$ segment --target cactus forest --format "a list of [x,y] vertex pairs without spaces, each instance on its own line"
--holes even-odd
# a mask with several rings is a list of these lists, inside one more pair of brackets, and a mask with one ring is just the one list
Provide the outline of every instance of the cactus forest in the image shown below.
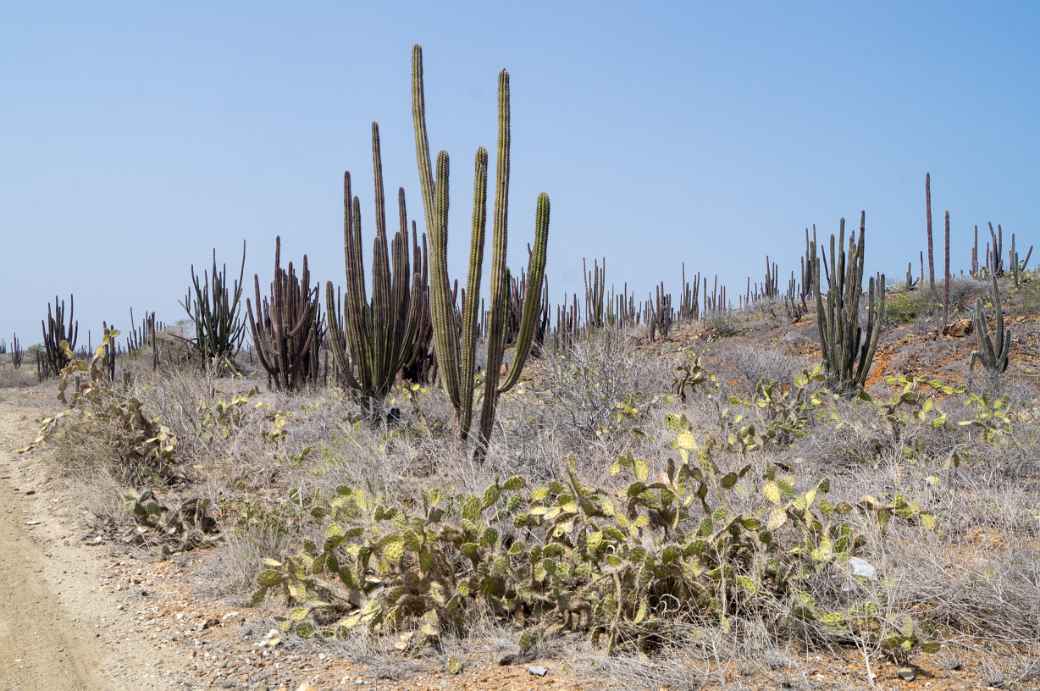
[[[542,192],[531,170],[553,164],[522,115],[540,94],[538,80],[485,69],[483,91],[448,74],[426,75],[422,46],[412,47],[409,85],[390,103],[353,102],[352,118],[410,108],[412,133],[351,126],[342,136],[371,149],[371,160],[347,160],[342,177],[342,269],[323,276],[321,257],[340,257],[338,229],[316,245],[292,228],[227,258],[208,245],[190,249],[207,262],[180,271],[180,312],[163,313],[128,293],[132,308],[97,325],[86,321],[93,290],[57,284],[35,305],[41,332],[8,334],[0,342],[1,403],[23,420],[6,480],[23,496],[38,472],[64,487],[77,510],[45,516],[76,544],[104,546],[122,585],[104,595],[152,622],[167,651],[186,658],[138,688],[496,688],[910,688],[1038,688],[1040,671],[1040,274],[1032,258],[1035,228],[1004,228],[943,197],[943,175],[923,170],[911,187],[915,210],[891,267],[892,232],[867,209],[769,233],[774,246],[744,245],[740,279],[718,269],[702,241],[660,254],[655,275],[642,286],[629,279],[622,260],[595,248],[573,256],[574,228],[558,219],[569,198],[566,184]],[[458,140],[439,131],[480,93],[495,155],[437,150]],[[385,188],[384,153],[414,146],[416,190]],[[470,227],[448,231],[459,199]],[[578,276],[575,290],[552,285],[558,276]]]

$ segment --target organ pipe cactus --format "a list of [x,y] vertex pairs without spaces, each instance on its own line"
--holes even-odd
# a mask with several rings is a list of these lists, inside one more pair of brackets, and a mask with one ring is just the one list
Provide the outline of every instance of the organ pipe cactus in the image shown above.
[[815,241],[810,246],[814,271],[813,280],[822,355],[830,387],[837,391],[847,393],[862,389],[865,384],[875,353],[885,311],[885,274],[870,278],[868,290],[867,324],[864,332],[860,325],[859,310],[864,269],[865,245],[865,212],[861,212],[858,242],[853,233],[849,240],[847,255],[845,245],[845,220],[841,219],[837,247],[833,233],[830,239],[830,265],[827,271],[828,287],[825,301],[821,290],[820,273],[820,262],[817,257]]
[[374,413],[378,411],[401,370],[415,361],[418,354],[428,347],[428,298],[425,235],[421,251],[417,234],[413,224],[410,258],[407,211],[404,188],[398,190],[399,227],[392,240],[388,252],[385,201],[378,123],[372,123],[372,144],[376,234],[373,241],[372,276],[372,299],[367,298],[362,250],[362,224],[359,198],[352,194],[350,172],[344,174],[344,245],[346,284],[341,316],[332,282],[326,283],[329,342],[339,374],[341,384],[364,399]]
[[296,391],[306,382],[316,380],[318,375],[317,364],[313,355],[318,340],[319,310],[318,289],[311,287],[308,260],[304,254],[301,275],[297,276],[291,261],[287,270],[282,268],[280,260],[280,237],[276,237],[275,260],[270,299],[261,295],[259,276],[254,275],[256,309],[247,297],[246,303],[248,319],[257,356],[275,388],[284,391]]
[[[53,308],[48,303],[47,321],[41,321],[44,354],[38,361],[38,376],[41,380],[49,376],[57,376],[68,363],[70,359],[68,354],[75,351],[78,334],[78,323],[74,318],[74,296],[70,294],[68,319],[65,318],[65,302],[56,296]],[[63,341],[69,345],[67,349],[62,346]]]
[[[969,355],[969,371],[973,371],[977,362],[981,362],[993,378],[999,377],[1009,367],[1009,357],[1012,334],[1005,326],[998,282],[996,260],[991,255],[989,271],[991,284],[991,292],[995,321],[995,327],[991,335],[981,297],[977,299],[973,320],[978,348]],[[994,235],[993,242],[997,245],[997,239]]]
[[[435,351],[442,383],[456,411],[460,439],[467,439],[471,426],[477,383],[475,379],[477,324],[486,221],[488,152],[481,146],[476,153],[473,209],[468,278],[460,317],[455,317],[447,265],[449,184],[449,155],[443,151],[437,154],[435,179],[430,154],[426,119],[421,46],[416,45],[413,50],[412,96],[417,162],[431,247],[430,292]],[[510,96],[508,71],[501,70],[498,84],[498,136],[493,227],[493,244],[487,331],[487,352],[480,420],[474,455],[478,463],[484,459],[492,430],[499,396],[516,385],[531,349],[541,310],[542,291],[534,288],[543,285],[551,203],[546,193],[538,195],[535,219],[535,240],[530,256],[527,278],[530,289],[526,293],[512,360],[504,381],[499,382],[505,347],[504,335],[508,306],[509,273],[506,266],[510,167]]]
[[23,361],[24,353],[21,343],[15,333],[12,337],[11,356],[11,361],[14,368],[17,369],[21,367]]
[[226,264],[218,271],[214,249],[211,270],[203,272],[201,283],[192,265],[191,270],[192,285],[181,304],[195,327],[195,337],[190,341],[202,359],[204,368],[215,364],[219,368],[235,369],[234,360],[241,346],[244,335],[245,322],[241,316],[241,300],[246,252],[246,245],[244,240],[239,279],[230,287],[227,281]]
[[604,305],[606,292],[605,283],[606,260],[604,256],[602,266],[594,259],[593,271],[588,270],[585,258],[582,259],[585,293],[586,323],[589,329],[600,328],[606,325]]

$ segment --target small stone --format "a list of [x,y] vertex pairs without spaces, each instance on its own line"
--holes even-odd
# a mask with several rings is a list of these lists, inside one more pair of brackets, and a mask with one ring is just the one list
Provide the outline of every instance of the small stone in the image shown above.
[[902,679],[906,681],[914,681],[916,678],[916,672],[913,668],[909,667],[902,667],[897,670],[897,675]]
[[547,668],[540,666],[531,666],[527,668],[528,673],[534,676],[541,677],[545,677],[548,673],[549,670]]
[[874,566],[868,562],[858,557],[850,557],[848,562],[852,575],[865,578],[869,580],[876,580],[876,570]]

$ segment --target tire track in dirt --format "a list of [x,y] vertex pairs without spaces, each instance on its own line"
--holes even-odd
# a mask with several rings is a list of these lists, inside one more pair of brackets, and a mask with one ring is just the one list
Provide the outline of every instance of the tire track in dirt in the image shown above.
[[44,576],[46,559],[41,548],[32,538],[29,529],[37,523],[29,520],[26,511],[28,502],[27,493],[35,490],[18,488],[13,481],[14,446],[26,436],[18,427],[23,424],[9,404],[0,405],[0,544],[0,689],[69,689],[102,688],[96,674],[96,664],[100,654],[93,644],[94,636],[75,623],[70,621]]
[[81,544],[78,520],[67,497],[48,480],[51,474],[37,455],[20,456],[13,450],[30,442],[37,430],[36,420],[43,412],[26,392],[0,400],[0,691],[119,689],[164,689],[179,686],[171,683],[169,659],[141,640],[123,607],[100,587],[101,563],[93,549]]

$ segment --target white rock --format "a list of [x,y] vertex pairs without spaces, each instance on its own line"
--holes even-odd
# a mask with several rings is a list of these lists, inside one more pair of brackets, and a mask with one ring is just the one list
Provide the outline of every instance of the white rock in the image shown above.
[[877,576],[876,570],[874,566],[868,562],[858,557],[850,557],[848,563],[853,576],[862,577],[871,580],[876,580]]

